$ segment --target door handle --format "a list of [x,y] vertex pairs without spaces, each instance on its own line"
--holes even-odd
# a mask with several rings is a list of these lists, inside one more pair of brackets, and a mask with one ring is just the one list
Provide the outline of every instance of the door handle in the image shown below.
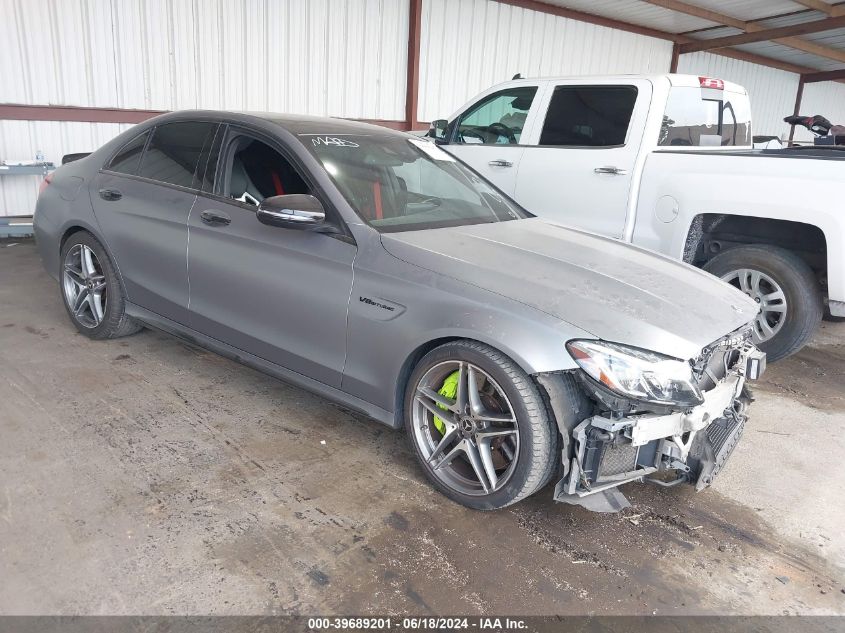
[[598,174],[627,175],[627,170],[623,169],[613,166],[605,166],[603,167],[598,167],[594,169],[594,172]]
[[108,189],[100,189],[98,192],[101,198],[106,201],[116,201],[122,199],[122,194],[120,191]]
[[200,217],[203,222],[211,226],[224,226],[230,224],[231,220],[227,215],[216,211],[207,210],[200,213]]
[[502,159],[495,159],[488,162],[488,165],[492,167],[512,167],[513,163],[509,161]]

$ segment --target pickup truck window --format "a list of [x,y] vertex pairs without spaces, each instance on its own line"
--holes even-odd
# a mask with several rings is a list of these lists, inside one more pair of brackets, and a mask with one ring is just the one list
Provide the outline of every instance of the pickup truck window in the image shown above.
[[554,90],[541,134],[540,146],[607,147],[624,145],[629,125],[637,97],[637,88],[633,86],[557,86]]
[[751,146],[751,117],[749,97],[744,94],[708,88],[686,87],[673,87],[669,94],[658,143],[661,146]]
[[461,117],[457,126],[455,142],[467,144],[519,144],[520,139],[528,113],[537,91],[537,86],[511,88],[489,95],[466,111]]

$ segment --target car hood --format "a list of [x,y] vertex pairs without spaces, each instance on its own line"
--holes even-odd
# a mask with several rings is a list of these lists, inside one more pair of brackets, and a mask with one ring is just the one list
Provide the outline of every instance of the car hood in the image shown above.
[[558,225],[536,218],[522,220],[436,229],[382,234],[382,244],[390,254],[409,263],[476,286],[527,305],[560,319],[601,339],[635,346],[686,359],[697,357],[703,347],[751,321],[758,311],[757,305],[742,293],[716,278],[693,267],[641,248]]

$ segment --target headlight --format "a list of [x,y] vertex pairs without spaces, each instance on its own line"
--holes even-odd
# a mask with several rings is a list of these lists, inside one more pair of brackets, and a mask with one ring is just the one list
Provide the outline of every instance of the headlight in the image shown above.
[[690,364],[661,354],[613,343],[583,340],[574,340],[566,344],[567,349],[575,361],[588,375],[614,392],[631,399],[663,405],[696,406],[703,402],[702,394],[695,382]]

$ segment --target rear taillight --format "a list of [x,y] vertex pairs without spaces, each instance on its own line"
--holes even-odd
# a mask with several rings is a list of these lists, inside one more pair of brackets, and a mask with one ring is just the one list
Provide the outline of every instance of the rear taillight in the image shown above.
[[49,172],[44,178],[39,187],[39,196],[45,190],[52,180],[53,174]]
[[700,88],[708,88],[720,90],[724,90],[724,81],[720,79],[699,76]]

